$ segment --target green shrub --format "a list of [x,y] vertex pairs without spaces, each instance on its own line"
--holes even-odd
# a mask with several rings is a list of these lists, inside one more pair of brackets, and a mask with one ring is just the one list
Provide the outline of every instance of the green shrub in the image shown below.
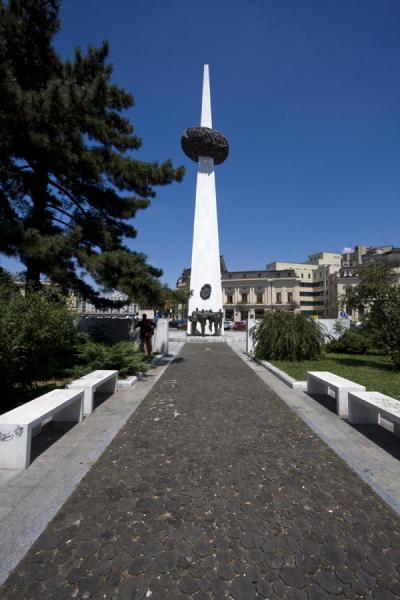
[[138,348],[137,343],[130,341],[123,341],[112,345],[91,341],[88,335],[81,334],[75,360],[75,366],[69,370],[70,374],[77,377],[98,369],[110,369],[119,371],[119,376],[123,377],[145,371],[150,368],[144,355]]
[[63,299],[42,291],[28,291],[24,294],[13,285],[1,281],[0,286],[0,389],[2,402],[0,410],[6,410],[15,400],[22,391],[30,389],[35,381],[45,380],[59,375],[71,361],[75,350],[78,331]]
[[298,361],[315,359],[320,355],[324,342],[324,337],[316,321],[308,318],[302,314],[294,314],[281,311],[271,311],[266,313],[264,317],[252,331],[254,346],[253,354],[256,358],[268,360],[281,360]]
[[69,311],[63,298],[45,291],[27,291],[23,293],[9,281],[0,277],[0,413],[5,411],[18,404],[32,398],[32,392],[36,383],[70,376],[77,377],[98,369],[109,369],[118,370],[121,377],[147,370],[149,366],[136,344],[128,341],[110,345],[94,342],[85,334],[80,333],[73,317]]
[[380,333],[373,330],[369,327],[364,327],[360,328],[352,328],[348,330],[337,340],[333,340],[326,345],[326,352],[341,353],[357,355],[361,355],[368,354],[373,355],[382,354],[386,354],[386,350],[381,339]]

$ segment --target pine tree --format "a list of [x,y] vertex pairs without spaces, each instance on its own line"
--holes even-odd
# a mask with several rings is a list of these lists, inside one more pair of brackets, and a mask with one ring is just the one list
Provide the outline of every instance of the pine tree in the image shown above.
[[96,303],[98,294],[84,276],[89,275],[100,285],[119,289],[137,300],[155,301],[160,289],[158,278],[162,272],[148,264],[144,254],[129,251],[123,240],[136,237],[136,231],[129,221],[139,209],[145,209],[155,195],[153,187],[181,180],[184,173],[183,167],[175,169],[169,160],[163,163],[148,163],[132,158],[132,152],[140,148],[141,140],[133,132],[133,127],[122,112],[134,105],[133,96],[111,82],[112,66],[106,62],[109,51],[107,42],[98,48],[90,47],[85,54],[77,48],[73,60],[63,61],[54,50],[52,40],[59,27],[59,0],[11,0],[6,4],[0,1],[0,253],[18,257],[26,267],[27,282],[39,287],[42,274],[64,289],[73,289]]

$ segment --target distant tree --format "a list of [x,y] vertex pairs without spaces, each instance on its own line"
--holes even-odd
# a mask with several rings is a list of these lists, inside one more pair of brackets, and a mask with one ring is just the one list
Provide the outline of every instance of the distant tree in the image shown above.
[[374,261],[368,265],[360,266],[357,274],[360,283],[347,291],[347,302],[351,308],[357,309],[361,308],[372,307],[377,302],[385,302],[392,289],[395,287],[396,279],[392,270],[388,264],[380,261]]
[[98,48],[90,47],[86,53],[76,49],[73,60],[63,61],[53,48],[53,38],[59,29],[59,0],[0,0],[0,253],[19,258],[26,267],[26,280],[34,287],[39,287],[42,274],[64,289],[73,289],[94,302],[98,302],[98,294],[85,276],[90,275],[98,284],[121,290],[137,300],[156,302],[160,289],[158,278],[162,272],[148,264],[145,255],[128,250],[124,239],[136,237],[136,230],[129,222],[139,209],[146,208],[155,194],[153,187],[182,180],[184,168],[175,169],[170,161],[149,163],[132,158],[132,152],[140,147],[141,141],[133,132],[133,126],[122,113],[134,104],[133,96],[111,82],[112,66],[107,63],[108,44],[104,43]]
[[156,305],[157,308],[169,314],[171,310],[174,315],[178,314],[179,310],[185,314],[187,314],[188,302],[193,292],[187,288],[177,289],[171,289],[168,285],[164,285],[161,292],[159,301]]
[[378,260],[368,265],[361,267],[358,274],[360,284],[348,291],[347,297],[348,305],[352,308],[360,310],[361,307],[369,309],[365,319],[366,326],[372,334],[378,345],[383,344],[391,358],[394,368],[400,371],[400,289],[396,283],[395,275],[389,265]]

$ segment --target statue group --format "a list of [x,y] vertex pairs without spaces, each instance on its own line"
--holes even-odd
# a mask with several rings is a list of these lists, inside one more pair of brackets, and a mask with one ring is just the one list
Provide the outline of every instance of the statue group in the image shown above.
[[214,328],[214,335],[221,335],[221,333],[223,322],[223,313],[221,309],[217,312],[201,310],[196,309],[189,317],[189,321],[191,322],[191,335],[195,336],[199,334],[197,327],[198,322],[200,326],[200,333],[204,338],[205,334],[206,322],[208,321],[211,334]]

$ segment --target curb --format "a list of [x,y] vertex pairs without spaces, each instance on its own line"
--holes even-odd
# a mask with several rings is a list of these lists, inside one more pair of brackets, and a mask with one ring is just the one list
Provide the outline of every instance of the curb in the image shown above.
[[272,373],[284,383],[290,387],[291,389],[303,391],[307,389],[307,381],[299,381],[290,376],[286,373],[278,368],[267,361],[261,360],[248,355],[252,360],[259,364]]

